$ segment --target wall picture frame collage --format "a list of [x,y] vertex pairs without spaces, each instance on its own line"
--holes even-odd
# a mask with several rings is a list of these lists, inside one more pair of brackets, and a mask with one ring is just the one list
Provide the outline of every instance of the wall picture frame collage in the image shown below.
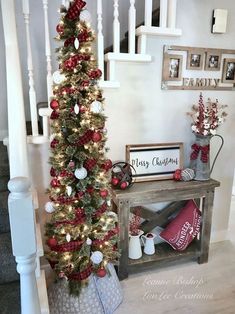
[[[164,45],[162,78],[162,89],[176,89],[187,90],[191,89],[210,90],[234,90],[235,78],[235,50],[229,50],[210,48],[189,47],[179,46],[165,46]],[[177,81],[177,84],[173,83]]]

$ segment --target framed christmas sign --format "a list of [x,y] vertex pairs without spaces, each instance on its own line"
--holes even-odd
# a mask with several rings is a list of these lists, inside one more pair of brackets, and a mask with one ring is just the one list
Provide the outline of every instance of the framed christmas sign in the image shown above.
[[126,145],[126,161],[132,165],[135,168],[136,172],[133,176],[135,182],[148,181],[168,179],[172,179],[174,174],[175,170],[183,167],[183,143],[179,142],[175,143],[152,144],[134,145]]

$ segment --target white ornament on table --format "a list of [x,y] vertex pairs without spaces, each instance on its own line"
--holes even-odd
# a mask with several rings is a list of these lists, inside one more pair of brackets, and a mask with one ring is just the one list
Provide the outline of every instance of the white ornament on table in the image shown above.
[[45,211],[49,213],[53,213],[55,210],[54,203],[51,202],[47,202],[45,205]]
[[53,80],[55,84],[61,84],[65,79],[65,75],[61,74],[60,71],[55,71],[53,74]]
[[78,114],[80,111],[79,105],[77,104],[75,104],[74,109],[75,114]]
[[102,112],[102,106],[101,102],[97,101],[95,101],[91,104],[90,109],[90,111],[94,113],[98,113]]
[[66,235],[66,241],[69,242],[71,241],[71,236],[68,232]]
[[72,187],[70,186],[66,186],[66,191],[68,196],[71,196],[72,192]]
[[80,16],[80,20],[85,22],[90,23],[92,22],[92,18],[90,13],[89,11],[85,9],[86,10],[81,11]]
[[75,49],[78,49],[80,45],[78,38],[77,37],[74,41],[74,45]]
[[74,174],[76,178],[82,180],[80,179],[85,179],[87,176],[87,170],[83,167],[76,169],[74,173]]
[[101,263],[103,259],[103,255],[102,252],[98,251],[94,251],[96,252],[92,252],[91,257],[90,256],[91,261],[95,264],[99,264]]

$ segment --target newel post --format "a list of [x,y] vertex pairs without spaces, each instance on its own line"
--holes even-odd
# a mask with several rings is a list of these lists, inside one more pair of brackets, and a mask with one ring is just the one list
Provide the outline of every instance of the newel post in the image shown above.
[[35,222],[33,203],[31,194],[29,190],[30,186],[29,180],[25,177],[17,177],[9,180],[8,187],[11,193],[10,193],[8,201],[9,212],[11,231],[13,254],[16,258],[17,266],[17,270],[20,275],[21,306],[21,314],[41,314],[35,273],[36,267],[36,245]]

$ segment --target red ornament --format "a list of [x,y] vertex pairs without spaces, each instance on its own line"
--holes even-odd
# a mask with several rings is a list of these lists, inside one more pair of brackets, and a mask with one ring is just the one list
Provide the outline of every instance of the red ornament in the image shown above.
[[76,215],[77,219],[80,219],[84,218],[85,214],[84,209],[82,208],[77,208],[76,211]]
[[80,108],[80,113],[82,113],[86,112],[86,107],[82,106]]
[[112,161],[109,159],[105,161],[105,162],[101,167],[105,170],[107,171],[111,169],[112,167]]
[[114,185],[114,186],[118,185],[119,181],[120,180],[116,177],[113,177],[111,181],[112,185]]
[[125,189],[127,188],[128,184],[125,180],[124,183],[123,181],[120,185],[120,188],[124,190]]
[[104,189],[105,190],[100,190],[100,192],[99,193],[102,198],[106,198],[107,197],[109,193],[108,194],[108,190]]
[[56,30],[61,36],[64,32],[64,26],[62,24],[58,24],[56,27]]
[[67,70],[72,70],[76,67],[77,63],[74,59],[71,58],[67,59],[64,63],[64,68]]
[[181,171],[182,173],[181,169],[177,169],[173,175],[173,179],[176,181],[180,181],[181,179]]
[[80,87],[83,88],[88,87],[90,83],[89,80],[84,80],[83,82],[82,80]]
[[91,79],[96,79],[102,76],[102,71],[99,69],[95,69],[97,70],[93,70],[88,73],[90,74],[88,74]]
[[53,247],[57,246],[58,243],[56,239],[54,238],[49,238],[47,241],[48,246]]
[[59,104],[57,100],[53,99],[50,103],[50,106],[52,110],[55,110],[59,108]]
[[55,187],[59,187],[60,185],[60,184],[59,180],[55,179],[52,179],[51,182],[51,186],[55,188]]
[[96,166],[97,162],[97,160],[95,159],[87,159],[84,163],[84,167],[89,171],[90,171]]
[[106,272],[105,268],[101,268],[97,270],[96,275],[101,278],[105,277],[107,272]]
[[92,136],[92,141],[96,143],[97,142],[101,141],[102,137],[101,133],[99,132],[94,132]]
[[70,168],[74,168],[75,166],[75,162],[71,160],[68,165]]
[[51,114],[50,119],[53,120],[58,119],[59,115],[59,113],[57,111],[53,110]]
[[92,194],[94,192],[94,188],[91,186],[89,187],[87,187],[86,191],[90,194]]
[[59,141],[57,139],[53,139],[51,143],[50,142],[50,146],[52,149],[56,148],[57,144],[58,146]]
[[57,176],[56,175],[56,171],[52,166],[50,170],[50,175],[53,177]]

